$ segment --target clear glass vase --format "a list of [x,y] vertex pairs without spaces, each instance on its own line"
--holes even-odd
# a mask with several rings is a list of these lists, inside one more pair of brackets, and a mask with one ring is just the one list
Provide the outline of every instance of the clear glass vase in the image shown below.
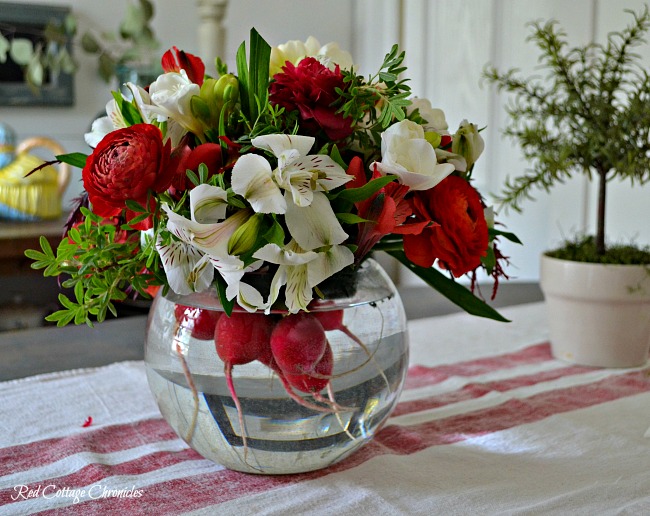
[[[324,468],[343,459],[370,441],[385,422],[396,404],[404,382],[408,365],[408,342],[404,309],[394,285],[380,266],[372,260],[367,260],[354,275],[354,286],[344,297],[316,301],[307,316],[273,313],[263,317],[271,318],[271,327],[277,327],[278,322],[293,317],[317,317],[322,323],[332,364],[325,375],[315,371],[310,373],[318,386],[311,390],[294,388],[275,361],[264,358],[232,367],[232,382],[235,398],[229,388],[225,365],[217,353],[214,335],[211,331],[222,310],[214,291],[180,297],[171,291],[165,296],[158,295],[152,306],[147,327],[145,358],[148,381],[163,416],[187,444],[203,456],[230,469],[252,473],[271,474],[299,473]],[[218,338],[225,338],[222,330]]]

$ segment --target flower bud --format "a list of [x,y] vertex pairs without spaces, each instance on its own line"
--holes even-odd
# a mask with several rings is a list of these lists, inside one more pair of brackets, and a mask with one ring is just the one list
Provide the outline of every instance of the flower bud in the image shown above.
[[463,120],[458,130],[453,138],[452,147],[452,152],[465,158],[467,162],[467,170],[471,170],[472,165],[476,162],[483,151],[485,146],[484,142],[475,124],[470,124],[467,120]]
[[261,213],[256,213],[237,229],[231,236],[228,242],[228,254],[232,255],[239,256],[251,250],[256,242],[261,224],[263,216]]
[[216,82],[214,89],[215,98],[217,103],[221,107],[228,102],[236,102],[239,97],[239,83],[237,78],[232,74],[224,74]]

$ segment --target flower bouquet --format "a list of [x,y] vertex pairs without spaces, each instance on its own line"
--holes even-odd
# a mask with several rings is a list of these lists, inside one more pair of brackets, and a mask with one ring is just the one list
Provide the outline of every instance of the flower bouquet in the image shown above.
[[[101,321],[127,297],[154,295],[170,316],[152,306],[145,357],[151,387],[170,423],[197,450],[212,458],[218,440],[229,450],[243,446],[244,456],[217,453],[215,460],[238,470],[284,472],[306,471],[339,460],[373,435],[394,407],[408,366],[405,319],[399,298],[388,278],[375,279],[377,266],[366,259],[373,250],[385,250],[444,295],[473,314],[504,321],[503,317],[454,278],[469,274],[474,285],[477,271],[482,268],[498,282],[506,260],[496,245],[500,236],[517,241],[515,236],[495,228],[492,213],[471,183],[473,167],[485,146],[476,125],[465,122],[451,135],[443,112],[424,99],[412,98],[402,67],[404,56],[394,45],[376,74],[366,78],[356,73],[351,57],[334,43],[322,46],[313,38],[272,48],[252,29],[248,56],[245,43],[237,50],[235,75],[217,59],[215,74],[206,74],[203,61],[174,47],[162,57],[163,74],[145,89],[129,83],[130,96],[114,93],[105,117],[95,121],[86,139],[93,153],[57,155],[56,160],[81,167],[85,190],[55,253],[43,238],[41,251],[26,252],[47,275],[68,275],[62,286],[72,288],[74,297],[59,296],[63,308],[47,317],[60,325]],[[265,437],[264,428],[273,428],[297,407],[303,409],[290,433],[306,433],[309,444],[303,450],[295,438]],[[248,384],[245,405],[238,398],[231,374],[237,365],[242,383],[260,381],[258,396]],[[294,407],[268,401],[269,371]],[[213,372],[215,347],[227,392],[207,379]],[[286,467],[262,455],[281,442]],[[258,446],[253,466],[245,455]]]
[[[90,156],[78,153],[55,156],[57,161],[81,167],[85,191],[69,219],[66,234],[55,253],[43,238],[41,252],[28,250],[34,268],[45,268],[45,275],[68,275],[62,286],[74,289],[74,300],[61,295],[62,309],[47,318],[61,325],[104,320],[108,311],[116,313],[114,303],[133,295],[150,296],[158,286],[183,295],[216,286],[222,303],[228,312],[235,302],[248,311],[265,310],[282,303],[291,313],[306,310],[320,283],[340,271],[357,268],[371,250],[384,250],[468,312],[501,320],[501,316],[460,284],[431,267],[435,264],[457,278],[484,269],[498,282],[505,259],[495,244],[499,235],[515,241],[515,236],[495,229],[490,210],[471,183],[473,166],[485,146],[476,125],[463,121],[455,134],[449,133],[443,110],[432,108],[429,100],[411,97],[402,65],[404,56],[394,45],[376,74],[366,79],[356,73],[350,55],[333,44],[322,46],[313,38],[272,48],[253,29],[248,62],[244,43],[237,52],[237,75],[231,74],[219,60],[216,78],[206,74],[201,59],[174,48],[162,58],[163,74],[146,89],[128,83],[131,99],[116,91],[107,106],[107,116],[95,121],[85,140],[94,150]],[[266,298],[246,280],[246,275],[263,267],[274,270],[271,290]]]

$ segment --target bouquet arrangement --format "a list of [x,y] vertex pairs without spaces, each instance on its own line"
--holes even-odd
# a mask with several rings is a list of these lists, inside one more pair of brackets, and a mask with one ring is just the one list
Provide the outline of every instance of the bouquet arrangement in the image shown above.
[[[86,140],[94,149],[89,156],[77,153],[57,156],[56,160],[80,167],[85,191],[71,216],[66,233],[55,253],[43,238],[40,251],[26,252],[47,275],[69,275],[62,285],[73,289],[75,297],[59,296],[63,308],[47,317],[61,325],[103,320],[116,303],[132,295],[148,296],[161,287],[183,295],[215,287],[227,314],[236,303],[247,311],[267,311],[279,307],[291,313],[306,311],[325,279],[358,267],[371,250],[385,250],[469,313],[500,319],[500,315],[455,279],[483,268],[498,282],[506,259],[497,249],[498,236],[517,241],[514,235],[495,229],[492,213],[471,183],[472,170],[485,145],[476,125],[463,121],[456,133],[450,133],[442,110],[433,108],[428,100],[412,97],[402,67],[404,56],[394,45],[376,74],[366,78],[356,73],[350,55],[335,44],[321,46],[314,38],[271,48],[253,28],[248,56],[245,43],[237,51],[235,75],[218,59],[213,74],[207,74],[201,59],[174,47],[162,57],[163,74],[146,89],[129,83],[130,97],[116,91],[107,106],[107,116],[94,122]],[[247,278],[264,269],[272,278],[268,292],[262,292]]]

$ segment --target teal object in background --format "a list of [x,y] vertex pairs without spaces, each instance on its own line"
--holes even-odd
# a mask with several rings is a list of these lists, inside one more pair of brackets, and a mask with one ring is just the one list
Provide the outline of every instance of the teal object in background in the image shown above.
[[0,168],[4,168],[15,159],[16,134],[11,127],[4,123],[0,122]]

